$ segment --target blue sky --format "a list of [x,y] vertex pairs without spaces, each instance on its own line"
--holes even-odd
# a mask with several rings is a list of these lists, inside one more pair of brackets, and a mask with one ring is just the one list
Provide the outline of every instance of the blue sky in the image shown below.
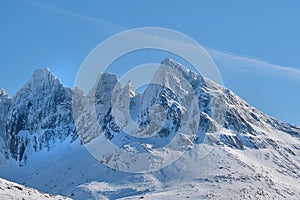
[[[219,68],[224,80],[225,86],[232,90],[251,104],[269,115],[294,124],[300,125],[300,55],[300,3],[296,1],[248,1],[161,1],[155,0],[147,1],[91,1],[54,1],[13,0],[11,1],[1,1],[0,12],[0,41],[1,47],[0,72],[0,86],[8,91],[12,95],[26,82],[34,69],[48,67],[59,77],[66,86],[72,87],[76,73],[82,61],[97,44],[114,34],[127,29],[151,26],[169,28],[179,31],[193,38],[207,49]],[[155,53],[147,56],[147,52],[136,55],[138,62],[160,62],[164,55]],[[131,64],[132,60],[123,64]]]

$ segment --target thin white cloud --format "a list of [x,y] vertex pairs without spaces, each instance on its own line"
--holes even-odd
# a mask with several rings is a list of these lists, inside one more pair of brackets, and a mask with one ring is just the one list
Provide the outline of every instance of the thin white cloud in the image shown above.
[[51,5],[44,3],[39,2],[32,0],[24,0],[24,2],[31,5],[45,9],[49,11],[55,12],[63,15],[75,18],[82,20],[88,21],[96,24],[102,27],[103,28],[102,30],[109,33],[110,34],[111,34],[126,30],[125,29],[125,28],[119,25],[114,24],[102,19],[91,16],[90,16],[72,11],[62,8],[61,8]]
[[[211,48],[205,48],[214,61],[221,61],[220,63],[226,64],[227,69],[229,65],[232,70],[240,71],[257,74],[258,73],[263,74],[280,76],[282,78],[288,79],[292,79],[300,81],[300,69],[292,67],[278,65],[274,64],[261,60],[244,56],[239,55],[229,52],[223,50],[219,50]],[[155,39],[155,40],[159,41],[164,44],[168,43],[170,47],[172,46],[176,46],[191,55],[195,55],[195,52],[199,52],[197,48],[195,48],[195,44],[191,44],[191,43],[176,37],[169,38],[164,35],[160,36],[145,34],[141,33],[141,36],[146,39],[151,40]],[[199,57],[199,54],[194,57]],[[221,65],[217,67],[222,67]]]
[[208,51],[214,60],[222,62],[227,65],[231,64],[233,69],[247,72],[264,73],[275,75],[282,77],[289,78],[294,78],[298,80],[300,80],[300,70],[296,68],[284,66],[268,63],[268,62],[235,54],[228,52],[220,50],[216,50],[208,47]]

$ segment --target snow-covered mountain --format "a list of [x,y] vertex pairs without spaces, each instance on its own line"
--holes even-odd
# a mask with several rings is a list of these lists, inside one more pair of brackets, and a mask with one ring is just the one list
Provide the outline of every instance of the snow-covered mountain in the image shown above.
[[9,149],[10,157],[19,161],[20,165],[25,164],[26,159],[32,152],[36,152],[46,148],[46,149],[50,150],[57,141],[64,141],[69,135],[75,139],[76,139],[75,129],[72,118],[72,104],[71,106],[72,92],[70,89],[63,87],[59,80],[46,68],[34,71],[32,76],[28,81],[16,94],[12,99],[8,99],[6,105],[5,120],[1,128],[5,130],[6,141]]
[[[134,83],[130,82],[122,86],[116,75],[107,73],[99,75],[98,81],[89,93],[85,95],[78,87],[73,90],[64,87],[56,77],[47,69],[36,70],[26,84],[13,98],[9,98],[4,90],[0,89],[0,176],[52,194],[61,194],[75,199],[98,198],[119,198],[123,197],[164,199],[179,197],[224,199],[224,195],[229,198],[249,198],[253,196],[257,198],[279,198],[300,199],[300,128],[269,117],[253,107],[229,90],[188,69],[171,59],[165,59],[153,79],[155,84],[150,84],[141,95],[134,90]],[[137,174],[126,173],[111,169],[95,160],[82,145],[90,143],[101,134],[120,148],[133,152],[145,152],[156,155],[151,163],[163,158],[154,150],[169,143],[178,131],[183,133],[192,132],[179,140],[192,146],[185,155],[171,165],[156,172]],[[141,138],[127,134],[122,130],[131,130]],[[130,165],[131,160],[117,162],[121,165]],[[128,118],[131,118],[135,127],[131,126]],[[151,135],[154,129],[158,134]],[[72,102],[76,109],[72,111]],[[184,99],[191,99],[191,104]],[[197,113],[197,115],[187,114],[185,113]],[[100,126],[94,123],[95,119]],[[96,112],[95,116],[90,114]]]

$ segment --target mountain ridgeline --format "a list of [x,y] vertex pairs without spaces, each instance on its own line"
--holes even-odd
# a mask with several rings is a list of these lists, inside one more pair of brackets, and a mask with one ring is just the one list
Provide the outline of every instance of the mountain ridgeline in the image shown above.
[[[0,164],[10,159],[17,160],[21,166],[26,164],[27,159],[36,152],[44,150],[51,151],[59,143],[67,141],[71,143],[80,139],[82,143],[87,143],[97,136],[99,127],[108,139],[112,140],[122,134],[122,127],[119,127],[114,117],[112,108],[115,103],[129,109],[132,118],[138,126],[142,134],[147,134],[147,125],[153,123],[150,115],[152,106],[157,103],[165,112],[165,120],[157,134],[151,137],[157,141],[166,141],[162,145],[168,142],[176,132],[182,122],[182,116],[186,105],[182,105],[175,92],[169,89],[168,85],[181,85],[176,78],[163,80],[164,85],[149,85],[141,95],[134,90],[134,83],[128,82],[126,86],[121,85],[116,75],[108,73],[99,75],[98,83],[86,97],[78,88],[72,90],[63,86],[59,80],[47,69],[39,69],[34,71],[32,77],[11,99],[4,90],[0,88]],[[165,59],[162,64],[179,73],[191,86],[197,101],[199,112],[199,122],[194,130],[197,137],[192,140],[196,144],[206,143],[210,145],[223,145],[236,149],[242,150],[246,148],[257,149],[272,148],[279,152],[294,155],[294,149],[300,148],[299,146],[291,146],[287,144],[278,143],[276,137],[272,137],[272,132],[280,132],[298,139],[300,138],[300,128],[269,117],[253,107],[229,90],[188,69],[171,59]],[[94,95],[94,104],[91,109],[96,109],[98,125],[89,124],[89,110],[81,110],[80,105],[90,103],[91,95]],[[73,115],[77,116],[77,120],[82,120],[81,126],[75,127]],[[135,143],[136,138],[127,136],[127,144]],[[73,113],[72,103],[77,104],[77,113]],[[83,131],[87,134],[79,136],[76,129]],[[76,101],[72,101],[73,93],[76,97]]]

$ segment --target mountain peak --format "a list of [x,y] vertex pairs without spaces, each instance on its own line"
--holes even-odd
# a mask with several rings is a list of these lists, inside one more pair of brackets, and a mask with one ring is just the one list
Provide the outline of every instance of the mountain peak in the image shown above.
[[40,68],[33,71],[33,73],[51,73],[50,69],[47,67],[43,68]]
[[19,90],[17,94],[20,92],[22,93],[22,90],[28,90],[29,88],[29,91],[34,90],[41,92],[39,91],[46,91],[45,88],[54,88],[54,87],[62,85],[60,81],[49,69],[50,68],[41,68],[34,71],[33,72],[31,76],[25,85]]
[[35,70],[32,75],[32,78],[35,80],[47,80],[52,79],[54,80],[58,78],[51,72],[49,68],[41,68],[36,70]]
[[8,99],[9,96],[7,92],[7,91],[2,88],[0,88],[0,97],[7,97]]
[[101,76],[99,78],[104,81],[115,82],[119,81],[118,80],[117,75],[112,73],[104,73],[99,75]]
[[190,84],[194,86],[197,84],[201,84],[201,85],[205,83],[205,81],[203,77],[200,73],[196,72],[193,71],[187,68],[178,62],[170,58],[167,58],[162,61],[161,60],[161,65],[164,66],[166,66],[172,68],[175,72],[180,74],[186,79],[190,82]]
[[160,62],[162,63],[160,64],[168,65],[172,62],[176,62],[170,58],[166,58]]
[[185,67],[176,61],[170,58],[167,58],[165,59],[162,61],[161,60],[161,65],[163,65],[171,67],[176,70],[180,69],[181,72],[184,68],[186,72],[187,69]]

